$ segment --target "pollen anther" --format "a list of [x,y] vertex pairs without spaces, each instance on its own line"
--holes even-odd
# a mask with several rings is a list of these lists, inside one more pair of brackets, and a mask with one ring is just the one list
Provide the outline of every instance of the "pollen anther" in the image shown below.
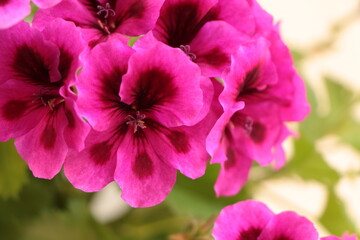
[[138,127],[142,128],[142,129],[146,128],[145,123],[143,120],[146,118],[145,114],[140,114],[140,112],[138,111],[136,111],[136,116],[134,117],[133,115],[129,115],[126,117],[128,121],[125,123],[129,125],[134,125],[134,133],[136,133],[138,129]]
[[111,8],[110,4],[108,3],[106,3],[105,6],[106,7],[99,5],[96,7],[100,10],[97,13],[97,15],[99,15],[103,13],[105,13],[104,19],[105,17],[105,19],[109,17],[109,13],[113,16],[117,15],[116,14],[116,12],[112,9]]

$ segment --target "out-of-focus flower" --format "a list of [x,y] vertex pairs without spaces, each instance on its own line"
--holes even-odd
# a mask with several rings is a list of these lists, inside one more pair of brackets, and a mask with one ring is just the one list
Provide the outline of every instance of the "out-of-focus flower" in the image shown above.
[[[220,213],[214,224],[213,235],[216,240],[305,240],[319,240],[318,233],[313,224],[306,218],[292,211],[287,211],[275,214],[263,203],[251,200],[247,200],[225,207]],[[334,236],[324,237],[320,240],[357,240],[356,235],[343,234],[345,235],[341,238]]]
[[259,164],[264,166],[274,162],[276,168],[283,167],[285,160],[281,144],[290,133],[285,126],[285,121],[302,121],[309,112],[309,106],[306,100],[303,82],[295,72],[289,51],[280,38],[277,27],[272,26],[272,19],[261,10],[256,8],[253,14],[257,26],[251,42],[242,44],[232,58],[230,69],[223,74],[224,90],[220,96],[220,101],[224,109],[224,113],[219,119],[212,130],[207,140],[207,150],[213,158],[211,163],[221,163],[222,165],[219,177],[215,187],[217,195],[235,195],[247,180],[252,160],[256,160]]
[[216,240],[305,240],[318,240],[318,234],[313,224],[307,219],[291,211],[287,211],[277,214],[275,214],[263,203],[251,200],[248,200],[225,207],[221,212],[215,223],[213,231],[213,235]]

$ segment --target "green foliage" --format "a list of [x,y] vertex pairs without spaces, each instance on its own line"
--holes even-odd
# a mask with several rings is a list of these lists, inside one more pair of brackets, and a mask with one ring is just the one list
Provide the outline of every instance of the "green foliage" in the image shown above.
[[[329,188],[328,196],[328,200],[326,208],[323,214],[320,219],[320,222],[328,229],[330,233],[335,235],[340,236],[345,232],[355,233],[356,229],[352,221],[347,214],[343,203],[336,195],[333,188]],[[334,217],[336,217],[336,221],[335,222]]]
[[321,154],[318,153],[315,147],[314,142],[309,141],[304,138],[300,138],[295,140],[294,147],[295,147],[295,151],[293,159],[285,166],[284,171],[301,176],[305,180],[315,180],[325,184],[325,185],[333,187],[339,180],[339,176],[337,172],[328,165],[324,160]]
[[26,181],[27,179],[27,166],[25,162],[21,159],[17,153],[12,141],[5,143],[0,143],[0,198],[8,199],[9,198],[16,198],[20,190]]

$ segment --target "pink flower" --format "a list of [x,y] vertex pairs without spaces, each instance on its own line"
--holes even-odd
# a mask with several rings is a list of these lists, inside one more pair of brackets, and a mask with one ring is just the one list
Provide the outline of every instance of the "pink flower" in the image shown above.
[[110,37],[121,38],[120,34],[135,36],[144,34],[153,28],[155,22],[159,15],[159,12],[164,0],[115,0],[111,1],[103,0],[98,1],[86,0],[64,0],[59,4],[52,8],[38,11],[34,19],[34,23],[38,26],[45,26],[48,22],[57,17],[74,22],[76,26],[80,27],[84,38],[89,43],[90,48],[101,42],[105,41]]
[[[206,0],[202,1],[190,0],[166,0],[161,10],[159,18],[152,32],[155,39],[164,43],[172,47],[177,48],[185,53],[191,61],[197,63],[200,67],[204,76],[213,77],[220,77],[224,69],[229,66],[231,54],[235,52],[240,43],[248,40],[245,36],[241,34],[233,27],[225,21],[221,21],[220,10],[215,12],[218,8],[216,0]],[[242,16],[245,12],[240,10],[235,14]],[[246,25],[247,21],[242,23]]]
[[294,69],[289,52],[280,39],[275,29],[267,39],[260,37],[247,44],[242,45],[232,59],[231,68],[223,76],[225,87],[219,98],[224,109],[224,113],[218,120],[207,139],[207,150],[213,158],[211,163],[221,163],[222,165],[219,177],[216,183],[215,188],[217,195],[233,195],[237,193],[246,181],[253,159],[261,165],[268,165],[274,161],[276,169],[282,167],[285,161],[281,143],[290,134],[285,125],[285,121],[300,121],[309,113],[309,107],[306,100],[304,86]]
[[144,207],[151,206],[163,201],[172,188],[175,182],[177,170],[189,177],[196,178],[204,174],[208,155],[205,149],[205,138],[215,120],[216,114],[208,113],[213,93],[213,85],[209,79],[201,77],[199,68],[195,64],[190,62],[183,53],[159,43],[152,48],[137,52],[118,41],[110,41],[95,46],[90,54],[84,57],[84,67],[79,77],[78,91],[79,93],[78,104],[81,111],[94,129],[87,137],[84,150],[80,153],[74,152],[70,160],[65,163],[65,174],[74,186],[85,191],[98,191],[114,179],[122,189],[122,198],[132,206],[137,207]]
[[[30,8],[30,0],[1,0],[0,3],[0,29],[7,28],[12,26],[19,22],[29,14],[30,14],[31,9]],[[34,3],[40,8],[46,8],[51,7],[59,3],[62,0],[33,0]]]
[[221,212],[214,225],[213,234],[215,240],[305,240],[318,240],[318,233],[314,226],[309,220],[304,217],[300,216],[296,213],[291,211],[287,211],[277,214],[275,214],[263,203],[251,200],[248,200],[225,207]]
[[59,172],[67,155],[69,147],[78,150],[83,148],[83,141],[88,132],[89,128],[77,114],[75,104],[76,95],[69,89],[75,80],[75,74],[79,66],[78,56],[84,48],[84,44],[81,39],[80,34],[73,24],[62,20],[56,20],[51,23],[41,32],[31,27],[23,21],[11,28],[0,31],[0,77],[1,81],[0,90],[0,140],[5,141],[15,137],[15,145],[19,153],[27,163],[35,176],[43,178],[51,178]]

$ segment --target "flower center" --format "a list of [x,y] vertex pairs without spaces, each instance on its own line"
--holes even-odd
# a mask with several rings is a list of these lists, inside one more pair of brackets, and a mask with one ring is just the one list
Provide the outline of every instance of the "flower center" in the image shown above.
[[101,5],[99,5],[96,7],[100,10],[97,13],[98,15],[102,15],[100,14],[104,13],[106,14],[102,17],[105,19],[106,19],[110,16],[108,15],[114,16],[116,15],[115,11],[112,9],[109,3],[107,3],[106,2],[105,7]]
[[110,35],[112,30],[116,28],[115,22],[108,19],[110,19],[116,15],[116,12],[112,9],[110,4],[106,2],[105,6],[99,5],[96,8],[100,10],[96,13],[98,14],[100,19],[98,21],[99,26],[108,34]]
[[135,116],[131,115],[129,115],[125,118],[129,121],[126,122],[126,124],[135,126],[134,127],[134,133],[136,133],[138,129],[138,127],[142,128],[142,129],[146,128],[145,123],[143,120],[146,118],[145,114],[140,114],[140,112],[138,111],[136,111],[136,115]]
[[34,93],[33,96],[36,97],[32,102],[33,103],[38,102],[36,101],[41,101],[42,105],[44,106],[48,106],[52,112],[54,110],[56,106],[64,102],[65,101],[59,94],[59,93],[58,89],[50,89],[43,87],[42,86],[39,90],[39,93]]
[[189,45],[180,45],[179,49],[180,48],[188,57],[189,55],[189,57],[192,61],[196,60],[196,55],[193,53],[191,53],[191,50]]

